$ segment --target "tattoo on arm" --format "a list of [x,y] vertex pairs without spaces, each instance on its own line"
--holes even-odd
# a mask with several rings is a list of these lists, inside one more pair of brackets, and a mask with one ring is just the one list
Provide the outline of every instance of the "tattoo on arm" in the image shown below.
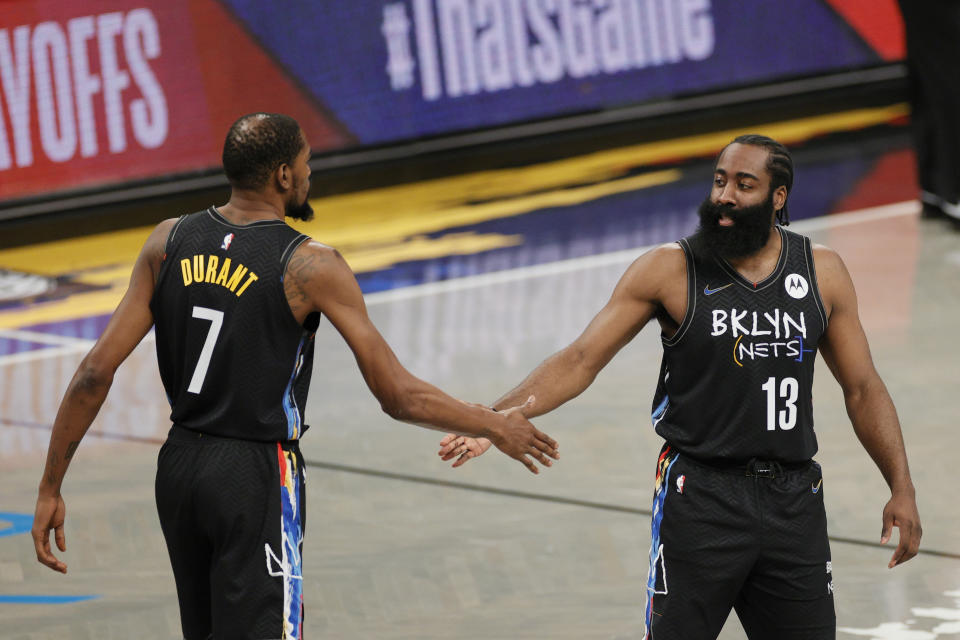
[[65,456],[65,460],[69,461],[73,456],[81,441],[77,440],[69,443],[66,452]]
[[290,305],[294,313],[298,313],[302,307],[310,305],[310,295],[308,291],[308,285],[315,276],[318,263],[325,258],[308,249],[299,251],[289,260],[284,281],[284,288]]
[[59,455],[55,453],[51,453],[47,469],[46,478],[46,482],[53,485],[56,481],[56,469],[59,467],[61,460]]

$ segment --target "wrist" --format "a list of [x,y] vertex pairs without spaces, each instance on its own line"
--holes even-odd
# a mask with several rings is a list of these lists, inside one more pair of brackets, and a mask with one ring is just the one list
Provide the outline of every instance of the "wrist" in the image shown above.
[[495,414],[487,421],[485,430],[476,437],[482,438],[492,442],[499,441],[506,428],[506,417],[495,409],[489,409]]
[[60,496],[60,484],[52,485],[45,482],[41,482],[38,488],[38,497],[43,498],[56,498]]
[[911,481],[908,479],[902,482],[894,483],[891,487],[891,492],[892,496],[906,496],[911,498],[915,498],[915,488]]

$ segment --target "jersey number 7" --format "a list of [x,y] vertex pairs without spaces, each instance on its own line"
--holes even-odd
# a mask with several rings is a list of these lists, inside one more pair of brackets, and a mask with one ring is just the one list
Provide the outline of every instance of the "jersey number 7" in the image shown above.
[[217,339],[222,326],[224,313],[204,307],[194,306],[192,312],[192,317],[210,321],[211,323],[187,392],[195,394],[199,394],[202,388]]

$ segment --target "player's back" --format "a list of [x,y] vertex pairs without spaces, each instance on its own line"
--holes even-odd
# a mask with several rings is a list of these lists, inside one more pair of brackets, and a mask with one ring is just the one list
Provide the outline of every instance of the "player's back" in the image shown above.
[[303,429],[303,415],[312,368],[313,336],[319,317],[314,313],[302,327],[293,316],[283,290],[283,277],[287,262],[298,246],[308,239],[281,220],[263,220],[244,225],[232,225],[214,207],[181,218],[170,233],[151,305],[155,323],[157,352],[161,377],[172,407],[171,418],[175,425],[215,435],[265,441],[298,439]]

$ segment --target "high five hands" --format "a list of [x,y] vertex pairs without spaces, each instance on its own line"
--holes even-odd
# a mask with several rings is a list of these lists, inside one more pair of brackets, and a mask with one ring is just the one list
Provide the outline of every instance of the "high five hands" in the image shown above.
[[506,454],[522,463],[535,474],[540,472],[531,457],[546,467],[553,466],[550,459],[559,460],[558,446],[555,440],[535,428],[526,416],[535,401],[535,396],[530,396],[525,403],[499,412],[507,419],[507,428],[493,432],[490,439],[448,434],[441,440],[438,454],[445,462],[457,457],[452,466],[457,467],[462,465],[472,458],[480,456],[494,445]]

